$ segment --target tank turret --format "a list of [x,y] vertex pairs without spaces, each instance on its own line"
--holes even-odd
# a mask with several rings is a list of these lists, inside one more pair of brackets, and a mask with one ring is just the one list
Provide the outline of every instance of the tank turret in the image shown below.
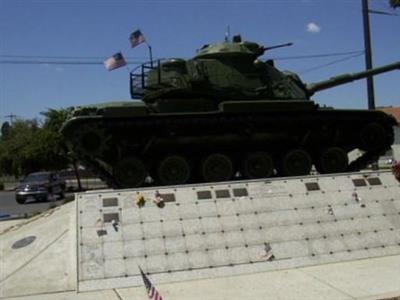
[[299,76],[293,72],[277,70],[272,60],[262,61],[258,58],[266,51],[273,49],[293,45],[290,43],[268,47],[262,46],[254,42],[242,41],[240,36],[235,36],[232,41],[204,45],[192,59],[185,60],[177,58],[164,60],[141,66],[131,74],[131,94],[133,98],[140,98],[155,111],[160,112],[189,111],[208,111],[217,109],[220,103],[226,101],[242,101],[269,100],[273,101],[302,100],[308,100],[315,92],[364,78],[370,75],[375,75],[399,68],[400,62],[357,73],[340,75],[324,81],[309,84],[303,83]]
[[266,51],[278,48],[292,46],[294,43],[288,43],[266,47],[254,42],[244,41],[243,43],[240,34],[233,37],[232,41],[226,41],[221,43],[207,44],[202,47],[198,52],[194,58],[215,58],[238,57],[248,57],[254,60],[258,57],[264,54]]
[[[266,51],[291,44],[264,47],[254,42],[242,42],[239,36],[232,40],[203,46],[192,59],[172,58],[144,64],[131,73],[131,94],[136,101],[111,102],[76,108],[63,125],[61,130],[71,154],[82,164],[91,169],[112,187],[134,187],[151,184],[156,185],[173,185],[197,182],[213,182],[231,180],[240,178],[249,179],[277,176],[296,176],[309,174],[313,165],[320,174],[354,171],[364,168],[390,148],[394,138],[393,126],[397,124],[394,118],[380,111],[368,110],[343,110],[321,107],[309,98],[316,92],[368,76],[399,69],[400,62],[362,72],[337,76],[321,82],[306,84],[295,73],[277,70],[272,60],[263,61],[259,58]],[[353,162],[349,162],[348,153],[356,149],[362,150],[363,154]]]

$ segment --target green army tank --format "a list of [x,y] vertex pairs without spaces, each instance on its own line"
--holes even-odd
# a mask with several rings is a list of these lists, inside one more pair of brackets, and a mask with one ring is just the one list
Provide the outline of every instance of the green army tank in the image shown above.
[[[340,75],[321,82],[306,84],[295,73],[277,70],[272,60],[262,61],[258,58],[268,50],[285,45],[267,48],[253,42],[242,41],[237,35],[233,40],[203,46],[192,59],[169,59],[147,62],[130,73],[130,90],[133,101],[105,103],[75,108],[61,130],[70,151],[81,163],[95,172],[112,187],[135,187],[147,184],[164,185],[175,185],[196,182],[213,182],[231,180],[238,178],[264,178],[274,176],[296,176],[309,174],[313,165],[321,174],[354,171],[367,166],[390,148],[394,138],[393,127],[396,123],[394,118],[380,111],[368,110],[349,110],[321,107],[310,98],[314,93],[353,81],[400,68],[400,62],[357,73]],[[361,150],[364,154],[349,164],[348,153],[355,149]]]

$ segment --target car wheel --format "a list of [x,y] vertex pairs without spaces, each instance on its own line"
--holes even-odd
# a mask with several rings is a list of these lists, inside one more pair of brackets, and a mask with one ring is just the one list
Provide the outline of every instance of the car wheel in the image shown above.
[[22,198],[16,198],[16,202],[19,204],[25,204],[25,202],[26,200]]

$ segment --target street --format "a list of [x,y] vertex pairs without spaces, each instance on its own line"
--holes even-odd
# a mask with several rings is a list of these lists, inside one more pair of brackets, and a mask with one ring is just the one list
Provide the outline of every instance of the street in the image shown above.
[[15,191],[0,191],[0,220],[6,219],[10,217],[24,217],[25,214],[30,215],[48,210],[49,208],[63,203],[64,199],[56,200],[58,201],[42,202],[28,202],[25,204],[18,204],[15,199]]
[[[0,221],[10,218],[19,217],[25,217],[26,213],[28,217],[34,214],[39,213],[47,210],[51,207],[61,205],[64,201],[64,199],[60,199],[56,201],[40,202],[33,202],[31,201],[24,204],[18,204],[15,199],[15,191],[11,191],[11,189],[14,189],[18,182],[10,183],[5,187],[9,190],[7,191],[0,191]],[[84,190],[95,189],[103,189],[107,187],[104,182],[97,178],[82,178],[81,181],[81,185]],[[68,198],[73,197],[73,191],[77,191],[78,185],[75,179],[66,179],[67,187],[67,191],[65,195]]]

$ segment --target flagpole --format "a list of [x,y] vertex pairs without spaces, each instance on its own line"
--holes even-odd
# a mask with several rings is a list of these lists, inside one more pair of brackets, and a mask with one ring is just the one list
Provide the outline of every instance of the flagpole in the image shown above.
[[225,42],[228,42],[230,38],[230,26],[228,25],[226,30],[225,33]]
[[152,69],[153,67],[153,61],[152,48],[147,42],[146,40],[145,42],[148,47],[149,51],[150,63]]
[[[130,69],[129,68],[128,63],[125,59],[126,65],[125,66],[129,73],[130,73]],[[122,50],[118,50],[120,51],[118,52],[122,54]]]

